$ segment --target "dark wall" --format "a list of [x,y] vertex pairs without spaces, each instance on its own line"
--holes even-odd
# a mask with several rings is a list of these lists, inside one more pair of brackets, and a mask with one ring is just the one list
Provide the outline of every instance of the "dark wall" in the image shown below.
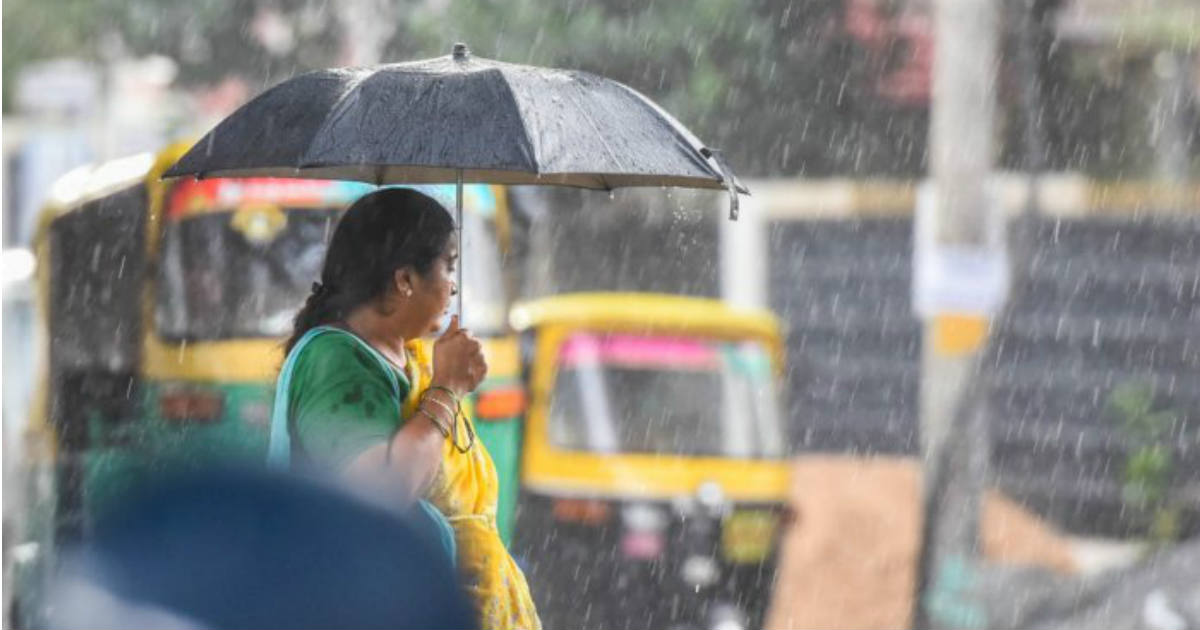
[[[1175,458],[1171,483],[1178,493],[1200,487],[1200,226],[1200,218],[1154,220],[1038,220],[1031,231],[1029,255],[1016,259],[1017,288],[1007,317],[999,318],[985,365],[990,400],[994,474],[1001,487],[1066,528],[1084,532],[1116,534],[1131,526],[1121,499],[1125,459],[1137,446],[1110,410],[1115,390],[1122,386],[1141,386],[1152,394],[1155,408],[1175,415],[1166,437]],[[911,224],[906,218],[849,221],[779,222],[770,228],[771,305],[788,324],[791,437],[799,451],[917,454],[921,330],[910,306]]]

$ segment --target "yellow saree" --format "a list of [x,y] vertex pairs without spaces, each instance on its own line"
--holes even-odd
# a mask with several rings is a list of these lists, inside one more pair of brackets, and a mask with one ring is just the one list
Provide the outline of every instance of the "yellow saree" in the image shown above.
[[[498,491],[497,473],[491,458],[483,444],[478,440],[464,453],[459,451],[448,436],[444,443],[441,468],[426,498],[446,516],[454,530],[459,567],[467,591],[478,608],[482,630],[539,630],[541,625],[525,578],[501,541],[496,519]],[[429,387],[432,371],[431,346],[420,340],[406,344],[415,368],[409,371],[412,381],[403,410],[404,419],[412,418],[422,393]],[[459,418],[457,428],[460,445],[465,446],[468,432],[475,434],[469,419]]]

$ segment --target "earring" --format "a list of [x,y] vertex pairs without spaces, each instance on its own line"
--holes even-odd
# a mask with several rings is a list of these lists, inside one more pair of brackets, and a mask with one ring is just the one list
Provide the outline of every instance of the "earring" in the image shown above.
[[412,293],[412,289],[410,288],[406,288],[404,293],[406,297],[411,297]]

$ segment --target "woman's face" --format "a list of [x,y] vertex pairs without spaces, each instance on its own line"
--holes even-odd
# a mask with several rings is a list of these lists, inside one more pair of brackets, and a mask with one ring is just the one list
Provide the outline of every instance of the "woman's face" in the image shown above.
[[451,241],[426,274],[414,274],[413,293],[407,300],[407,305],[413,321],[420,331],[419,336],[425,336],[438,333],[440,320],[450,309],[452,297],[458,293],[456,278],[456,266],[458,262],[458,244]]

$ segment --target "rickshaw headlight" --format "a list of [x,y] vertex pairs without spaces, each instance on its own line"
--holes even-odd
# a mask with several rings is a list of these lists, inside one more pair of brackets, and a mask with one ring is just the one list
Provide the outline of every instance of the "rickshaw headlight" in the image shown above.
[[622,519],[627,529],[641,531],[662,531],[667,526],[667,516],[659,509],[651,505],[642,503],[635,503],[625,507],[622,511]]
[[738,606],[730,603],[721,603],[713,606],[710,610],[709,628],[713,630],[744,630],[746,627],[745,615]]
[[729,507],[724,490],[718,483],[710,481],[702,483],[697,489],[696,494],[696,500],[699,505],[703,507],[707,514],[716,518],[721,518],[728,512]]
[[701,588],[711,586],[717,582],[719,577],[719,566],[715,559],[709,556],[694,555],[687,558],[681,566],[680,575],[684,582],[694,587]]
[[625,507],[622,511],[622,519],[624,526],[620,544],[622,553],[626,558],[637,560],[652,560],[662,555],[666,547],[665,533],[668,523],[668,516],[660,509],[648,504],[635,503]]

